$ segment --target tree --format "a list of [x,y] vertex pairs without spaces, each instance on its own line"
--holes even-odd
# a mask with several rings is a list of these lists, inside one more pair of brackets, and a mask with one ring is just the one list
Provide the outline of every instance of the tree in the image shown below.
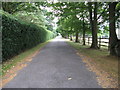
[[110,3],[109,4],[109,23],[110,37],[110,43],[109,41],[110,45],[110,55],[116,55],[115,47],[118,41],[118,39],[116,33],[116,28],[115,21],[116,23],[115,16],[115,10],[117,9],[115,9],[118,2],[112,2]]
[[[85,12],[84,14],[84,18],[87,18],[85,17],[86,16],[86,12],[85,12],[86,10],[85,10],[86,9],[86,5],[84,3],[79,3],[77,2],[77,3],[76,2],[68,2],[66,3],[65,1],[64,3],[56,3],[51,6],[55,9],[55,14],[61,18],[66,18],[68,17],[72,19],[65,19],[68,20],[68,23],[63,23],[66,24],[67,27],[68,27],[68,29],[66,29],[67,30],[66,33],[68,33],[68,31],[72,32],[72,33],[69,33],[70,35],[67,36],[71,36],[71,39],[72,39],[72,33],[74,33],[76,38],[75,38],[75,42],[78,42],[79,40],[78,41],[79,33],[82,33],[82,30],[86,31],[84,29],[85,29],[84,27],[86,26],[82,24],[86,24],[84,23],[86,21],[86,19],[84,20],[83,19],[82,16],[83,16],[83,12]],[[84,40],[85,40],[85,32],[84,32]],[[70,25],[68,25],[68,23],[71,23],[71,26]],[[71,28],[70,30],[69,28]],[[73,30],[74,32],[72,32]],[[73,26],[71,27],[71,26]],[[84,21],[84,22],[83,22]],[[83,26],[82,26],[83,25]],[[83,28],[84,28],[84,29]]]
[[[97,39],[98,41],[97,36],[97,29],[98,31],[97,26],[97,9],[98,7],[97,2],[94,2],[94,9],[92,9],[93,7],[92,6],[93,2],[89,2],[88,5],[89,11],[90,21],[92,33],[92,41],[91,48],[98,49],[98,43]],[[93,17],[91,16],[94,15]]]
[[85,28],[84,17],[83,18],[83,45],[85,45],[85,32],[86,32]]
[[20,2],[15,3],[17,2],[2,2],[2,9],[7,12],[11,14],[12,14],[17,11],[18,11],[18,5],[20,5],[22,3]]
[[11,14],[13,14],[19,11],[23,11],[23,10],[27,12],[31,12],[35,10],[37,10],[37,8],[34,3],[22,2],[2,2],[2,9],[7,12]]

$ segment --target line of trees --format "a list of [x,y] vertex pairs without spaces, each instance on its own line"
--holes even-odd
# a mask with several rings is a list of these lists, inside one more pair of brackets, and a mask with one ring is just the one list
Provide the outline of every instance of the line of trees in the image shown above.
[[60,2],[56,3],[52,3],[48,5],[54,8],[54,14],[59,18],[58,25],[59,25],[57,31],[63,35],[63,37],[69,37],[72,41],[72,36],[75,36],[75,42],[78,42],[78,38],[80,34],[81,35],[83,36],[83,45],[85,45],[85,36],[87,35],[92,36],[92,43],[90,48],[97,49],[99,49],[98,44],[98,36],[101,32],[105,32],[108,31],[109,33],[109,41],[110,55],[116,55],[120,56],[120,41],[117,36],[116,33],[116,28],[119,28],[120,18],[120,2],[86,2]]
[[[75,37],[75,42],[79,42],[79,36],[80,34],[83,38],[83,45],[85,45],[85,36],[92,36],[92,43],[90,48],[97,49],[99,49],[98,44],[98,39],[96,38],[100,37],[101,34],[108,33],[109,31],[109,42],[110,54],[112,55],[116,55],[120,56],[120,41],[117,36],[116,33],[116,28],[119,28],[120,18],[120,2],[59,2],[55,3],[51,2],[34,2],[36,3],[26,2],[3,2],[2,5],[2,10],[3,10],[16,17],[24,22],[28,23],[35,24],[40,27],[44,28],[45,30],[49,30],[55,33],[56,33],[56,30],[53,29],[53,22],[52,22],[55,16],[59,19],[58,24],[57,32],[61,33],[63,37],[69,37],[72,41],[74,35]],[[52,11],[48,11],[44,9],[47,8],[45,7],[52,8]]]

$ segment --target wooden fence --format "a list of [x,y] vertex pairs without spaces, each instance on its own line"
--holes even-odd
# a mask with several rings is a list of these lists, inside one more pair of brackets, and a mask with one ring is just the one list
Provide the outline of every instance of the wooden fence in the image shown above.
[[[98,38],[98,44],[99,48],[104,47],[108,48],[109,50],[109,38]],[[92,37],[87,37],[86,39],[85,37],[85,42],[87,45],[91,45],[92,41]],[[83,38],[81,37],[79,37],[80,44],[81,43],[83,42]]]

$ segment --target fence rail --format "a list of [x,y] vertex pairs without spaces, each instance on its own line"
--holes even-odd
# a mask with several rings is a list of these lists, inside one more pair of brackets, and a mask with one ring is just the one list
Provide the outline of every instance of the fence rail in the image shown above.
[[[103,47],[107,47],[109,50],[109,38],[98,38],[98,44],[99,48]],[[92,37],[88,37],[86,38],[85,39],[85,43],[89,45],[93,44],[92,43]],[[81,37],[79,37],[80,44],[81,43],[83,42],[83,38]]]

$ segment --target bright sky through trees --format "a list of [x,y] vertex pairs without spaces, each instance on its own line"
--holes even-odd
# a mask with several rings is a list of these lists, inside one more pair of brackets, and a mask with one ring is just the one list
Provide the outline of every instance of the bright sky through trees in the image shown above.
[[[54,16],[54,19],[52,25],[53,25],[53,29],[57,29],[57,24],[56,24],[58,21],[58,17]],[[46,7],[40,6],[41,9],[44,9],[48,11],[46,12],[52,12],[54,11],[52,7]],[[55,13],[51,13],[53,14]]]

